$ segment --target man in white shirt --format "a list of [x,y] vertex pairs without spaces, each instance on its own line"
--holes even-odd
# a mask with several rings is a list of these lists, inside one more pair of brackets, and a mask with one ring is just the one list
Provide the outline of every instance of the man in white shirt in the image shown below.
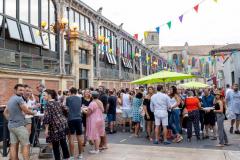
[[240,122],[240,93],[238,84],[234,84],[233,87],[233,91],[228,92],[227,96],[226,94],[226,101],[228,106],[229,104],[228,109],[228,114],[233,116],[228,116],[229,119],[231,119],[231,124],[230,133],[233,133],[233,127],[234,123],[236,123],[236,127],[235,134],[240,134],[239,126]]
[[166,94],[162,93],[163,89],[163,87],[162,85],[158,85],[157,88],[157,93],[152,96],[151,99],[150,107],[152,112],[154,112],[155,120],[155,139],[154,144],[158,144],[159,136],[159,129],[162,122],[164,138],[164,144],[166,145],[171,143],[167,140],[167,135],[168,117],[168,109],[171,108],[170,99]]
[[125,128],[126,124],[126,121],[129,120],[130,130],[131,133],[132,121],[132,103],[131,105],[132,98],[130,94],[129,95],[129,90],[130,89],[126,88],[125,93],[124,92],[121,96],[122,106],[122,110],[123,126],[123,132],[125,132],[126,126]]

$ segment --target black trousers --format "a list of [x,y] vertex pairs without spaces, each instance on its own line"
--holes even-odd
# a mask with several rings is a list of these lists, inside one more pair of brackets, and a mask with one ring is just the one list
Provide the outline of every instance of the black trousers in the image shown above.
[[60,149],[60,145],[62,150],[63,156],[63,158],[66,159],[70,157],[70,156],[67,143],[66,140],[67,139],[61,139],[61,140],[56,142],[52,142],[53,151],[55,159],[56,160],[61,160]]
[[199,111],[200,113],[200,117],[201,131],[205,130],[204,129],[204,119],[205,111],[201,110]]
[[187,134],[188,138],[191,138],[192,136],[192,125],[194,126],[194,130],[197,138],[201,137],[200,136],[200,133],[199,120],[200,115],[198,110],[194,110],[194,111],[188,113],[187,129]]

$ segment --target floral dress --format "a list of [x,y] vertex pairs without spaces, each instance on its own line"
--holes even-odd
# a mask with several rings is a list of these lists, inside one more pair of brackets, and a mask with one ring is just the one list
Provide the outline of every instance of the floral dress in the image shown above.
[[133,108],[132,113],[133,111],[133,116],[132,121],[135,122],[140,122],[142,117],[139,110],[140,110],[140,108],[142,104],[142,99],[134,98],[133,99]]
[[48,103],[47,101],[46,108],[44,113],[44,117],[43,121],[44,125],[49,125],[49,130],[48,137],[46,137],[46,142],[49,143],[56,142],[62,139],[65,139],[66,137],[67,129],[68,125],[67,124],[67,120],[63,113],[66,108],[58,102],[56,101],[49,101]]

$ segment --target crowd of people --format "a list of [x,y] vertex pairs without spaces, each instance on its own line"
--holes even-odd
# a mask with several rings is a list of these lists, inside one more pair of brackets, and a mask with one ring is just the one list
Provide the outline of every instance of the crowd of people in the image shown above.
[[[29,150],[30,144],[34,143],[31,137],[33,136],[33,119],[40,113],[45,115],[38,119],[44,131],[46,137],[46,141],[53,150],[55,160],[61,160],[61,152],[64,159],[76,159],[74,141],[76,138],[78,145],[77,159],[83,159],[84,146],[88,143],[93,147],[89,152],[91,154],[97,154],[103,150],[108,149],[107,140],[107,134],[114,134],[118,131],[127,132],[131,132],[136,137],[140,137],[141,132],[145,134],[147,139],[156,145],[161,142],[166,145],[173,143],[179,143],[183,141],[183,132],[187,133],[187,141],[191,142],[193,134],[193,127],[196,136],[196,140],[209,139],[215,140],[219,139],[218,147],[223,147],[230,144],[224,127],[224,122],[227,118],[231,120],[231,124],[230,133],[240,134],[239,128],[240,112],[240,96],[239,87],[236,83],[231,88],[228,84],[225,89],[217,89],[213,88],[209,89],[179,89],[175,86],[165,87],[161,85],[144,87],[144,85],[131,90],[128,88],[119,90],[113,89],[107,89],[102,86],[83,90],[72,87],[67,91],[57,91],[50,89],[46,89],[43,84],[39,84],[36,89],[40,92],[38,96],[34,95],[30,85],[17,84],[14,88],[14,95],[9,99],[4,114],[8,122],[8,126],[10,133],[10,158],[14,160],[18,160],[19,143],[22,145],[21,152],[25,160],[29,160]],[[209,130],[213,131],[211,136]],[[234,132],[234,124],[236,125]]]

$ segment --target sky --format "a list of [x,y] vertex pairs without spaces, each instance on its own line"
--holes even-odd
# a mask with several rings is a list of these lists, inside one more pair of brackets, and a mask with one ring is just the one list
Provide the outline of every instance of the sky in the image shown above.
[[[212,0],[206,0],[199,5],[198,14],[194,11],[193,7],[197,4],[203,0],[81,0],[97,11],[98,7],[103,7],[102,15],[118,25],[124,22],[123,29],[132,35],[138,33],[139,35],[139,39],[143,39],[144,31],[155,31],[155,28],[172,20],[172,27],[169,31],[167,24],[160,28],[160,46],[184,45],[186,41],[190,45],[216,45],[220,44],[222,45],[232,43],[240,43],[240,21],[239,17],[240,13],[240,0],[218,0],[217,3]],[[182,24],[179,20],[178,17],[186,11],[189,11],[184,15]]]

